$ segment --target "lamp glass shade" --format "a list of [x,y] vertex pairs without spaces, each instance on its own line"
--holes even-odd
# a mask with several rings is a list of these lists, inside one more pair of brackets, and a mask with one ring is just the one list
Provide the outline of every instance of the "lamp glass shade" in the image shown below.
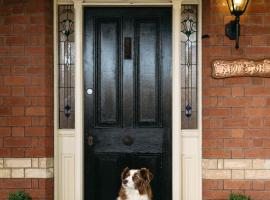
[[227,0],[227,1],[231,14],[240,16],[241,15],[245,12],[246,9],[249,2],[249,0]]

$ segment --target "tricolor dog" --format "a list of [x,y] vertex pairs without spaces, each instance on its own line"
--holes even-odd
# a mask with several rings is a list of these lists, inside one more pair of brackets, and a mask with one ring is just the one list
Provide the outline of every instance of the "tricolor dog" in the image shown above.
[[119,193],[117,200],[152,200],[152,192],[151,188],[150,183],[153,178],[152,174],[149,170],[145,168],[137,169],[132,169],[130,170],[127,166],[123,171],[121,175],[122,184]]

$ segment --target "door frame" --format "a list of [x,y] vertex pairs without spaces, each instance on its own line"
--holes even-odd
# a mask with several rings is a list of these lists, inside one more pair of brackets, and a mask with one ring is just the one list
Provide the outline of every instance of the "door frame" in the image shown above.
[[[73,161],[72,169],[74,172],[74,185],[67,187],[74,189],[74,194],[69,199],[83,200],[84,188],[84,182],[83,178],[84,170],[84,147],[83,143],[84,133],[84,111],[83,94],[84,90],[83,83],[83,11],[84,6],[117,7],[130,7],[134,6],[151,7],[172,7],[172,96],[172,180],[172,200],[177,200],[184,199],[182,188],[182,173],[184,145],[183,140],[187,138],[197,137],[199,146],[196,150],[198,153],[198,173],[196,179],[198,179],[197,199],[202,199],[202,181],[201,162],[202,158],[201,153],[201,146],[202,140],[201,136],[202,130],[202,117],[201,113],[202,107],[202,97],[201,93],[202,79],[201,59],[202,55],[201,50],[201,40],[198,36],[198,125],[198,129],[192,131],[188,130],[181,130],[181,77],[180,73],[181,59],[181,43],[180,39],[181,29],[181,5],[186,4],[194,4],[198,5],[198,35],[201,36],[201,20],[202,0],[54,0],[54,65],[55,63],[54,72],[54,128],[55,132],[54,141],[55,146],[54,161],[54,166],[55,182],[54,187],[55,195],[54,199],[61,199],[59,195],[62,188],[60,175],[61,161],[62,145],[61,140],[61,136],[67,136],[74,139],[71,143],[74,148],[73,154],[67,155],[72,157]],[[57,83],[58,77],[57,61],[58,54],[57,49],[58,45],[57,40],[57,5],[64,5],[73,4],[75,13],[74,17],[75,25],[75,87],[75,129],[69,130],[58,129],[58,87]]]

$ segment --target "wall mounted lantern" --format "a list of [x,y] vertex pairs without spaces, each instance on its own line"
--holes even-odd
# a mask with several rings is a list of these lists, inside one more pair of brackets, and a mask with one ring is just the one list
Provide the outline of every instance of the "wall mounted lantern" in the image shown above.
[[235,20],[229,22],[225,27],[225,32],[226,36],[230,38],[232,40],[236,40],[236,43],[235,48],[238,49],[239,47],[240,28],[240,17],[245,11],[249,2],[249,0],[227,0],[227,1],[231,14],[235,16]]

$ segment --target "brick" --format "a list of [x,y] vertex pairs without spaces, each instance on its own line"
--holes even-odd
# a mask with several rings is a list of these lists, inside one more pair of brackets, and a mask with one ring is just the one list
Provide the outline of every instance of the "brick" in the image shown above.
[[223,189],[223,180],[217,180],[207,179],[203,179],[202,182],[203,188],[204,190],[211,189]]
[[[9,52],[9,48],[7,47],[0,47],[0,55],[8,55]],[[0,30],[1,32],[1,28],[0,26]]]
[[253,169],[269,169],[270,171],[270,160],[258,159],[254,159],[253,162]]
[[12,107],[12,115],[15,116],[24,116],[25,112],[24,111],[24,107]]
[[39,166],[39,159],[37,158],[32,158],[32,168],[38,168]]
[[203,193],[203,197],[208,200],[223,200],[227,199],[230,194],[230,191],[220,190],[207,190],[209,191],[204,191]]
[[[20,55],[20,56],[25,54],[25,47],[23,46],[11,46],[10,49],[10,54],[14,56],[16,55]],[[18,25],[15,26],[18,27]]]
[[243,138],[244,134],[244,133],[243,129],[233,129],[232,132],[232,136],[231,134],[232,138]]
[[52,168],[48,169],[25,169],[25,177],[28,178],[52,178],[53,176],[53,172]]
[[9,105],[13,106],[17,105],[22,106],[30,105],[31,103],[31,99],[26,97],[6,97],[8,98],[3,98],[3,105]]
[[231,152],[232,156],[231,154],[231,158],[236,159],[244,159],[245,158],[244,149],[232,149]]
[[[253,128],[259,128],[263,126],[263,119],[259,118],[250,118],[248,122],[248,127]],[[254,146],[257,146],[255,144],[255,140],[254,142]]]
[[223,169],[224,167],[224,160],[222,159],[218,159],[218,169]]
[[251,184],[252,182],[251,181],[241,180],[224,180],[224,189],[228,189],[243,190],[243,189],[246,190],[251,189],[252,184]]
[[252,189],[255,190],[264,190],[265,189],[264,185],[265,187],[265,182],[261,180],[256,180],[252,181]]
[[31,124],[31,118],[29,117],[14,117],[10,118],[9,122],[11,126],[30,126]]
[[28,42],[27,38],[23,36],[10,36],[6,38],[6,44],[9,45],[26,45]]
[[27,16],[7,16],[9,17],[5,17],[5,23],[8,24],[27,24],[29,21],[29,17]]
[[9,96],[11,93],[11,89],[8,87],[1,87],[0,85],[0,96]]
[[10,136],[11,134],[11,128],[9,127],[0,127],[0,130],[1,136]]
[[11,150],[8,148],[0,148],[0,157],[10,157],[11,153]]
[[44,157],[53,156],[53,149],[45,149],[44,147],[40,148],[42,147],[38,148],[40,147],[34,147],[32,148],[27,148],[25,154],[26,157]]
[[25,52],[28,54],[34,55],[37,54],[45,54],[47,49],[46,47],[27,47],[26,49],[25,47]]
[[31,180],[23,179],[6,179],[1,182],[1,184],[0,188],[4,188],[8,189],[6,188],[22,189],[31,188]]
[[231,152],[230,150],[220,149],[203,149],[203,158],[230,158],[231,156]]
[[203,170],[204,169],[217,169],[217,159],[204,159],[202,163]]
[[11,169],[0,169],[0,178],[10,178],[11,176]]
[[269,130],[258,129],[254,129],[248,130],[249,129],[245,130],[244,131],[244,137],[247,138],[261,138],[265,139],[266,138],[270,138],[270,134]]
[[266,159],[270,158],[270,149],[248,149],[246,150],[245,151],[245,157],[248,158],[263,159],[265,158]]
[[39,188],[39,181],[36,179],[32,179],[32,189],[35,188]]
[[12,87],[12,96],[24,96],[24,87]]
[[47,136],[47,134],[49,131],[49,129],[48,128],[40,127],[27,127],[25,130],[25,135],[28,136]]
[[26,111],[26,116],[45,116],[46,114],[46,108],[44,107],[29,107],[31,108],[27,108]]
[[222,106],[223,105],[227,107],[246,107],[250,105],[251,103],[251,98],[244,97],[240,97],[236,98],[235,97],[231,98],[224,98]]
[[245,88],[245,95],[248,96],[269,96],[270,94],[270,90],[268,88],[264,88],[260,87],[258,88]]
[[231,94],[231,88],[209,88],[208,90],[204,92],[204,95],[209,96],[230,96]]
[[27,158],[7,158],[5,159],[4,160],[4,167],[9,168],[31,168],[31,159]]
[[239,87],[239,85],[243,86],[244,85],[248,85],[250,83],[250,79],[246,77],[237,77],[239,78],[235,78],[225,79],[224,82],[224,86],[234,86],[238,85]]
[[52,168],[53,166],[53,159],[51,158],[39,158],[39,168]]
[[231,113],[231,109],[227,108],[207,108],[209,109],[205,109],[203,110],[203,114],[204,116],[219,117],[225,117],[230,115]]
[[245,173],[245,178],[248,179],[252,179],[250,180],[257,179],[269,179],[270,177],[270,170],[246,170]]
[[219,148],[223,146],[223,140],[211,139],[204,139],[203,142],[203,147],[206,148],[211,148],[216,147],[216,148],[220,147]]
[[243,148],[252,147],[253,145],[253,140],[243,139],[225,139],[224,142],[224,147],[227,148]]
[[270,114],[270,109],[268,108],[246,108],[246,114],[248,115],[252,115],[253,117],[268,116],[269,118]]
[[48,88],[41,87],[43,88],[39,87],[29,87],[31,88],[26,88],[25,92],[27,96],[47,96],[49,93],[50,95],[50,93]]
[[19,158],[24,158],[25,156],[25,149],[27,148],[23,147],[21,148],[15,147],[17,148],[12,148],[11,155],[10,157]]
[[22,76],[7,76],[9,77],[5,77],[4,82],[5,85],[13,85],[11,86],[17,85],[15,86],[28,85],[30,82],[30,77]]
[[235,119],[225,119],[224,122],[224,128],[240,128],[247,127],[248,125],[248,119],[246,118],[237,118]]
[[231,179],[231,170],[203,170],[203,178],[206,179]]
[[250,159],[224,159],[224,169],[252,169],[252,160]]
[[240,179],[238,180],[245,179],[245,171],[243,170],[232,170],[232,179],[235,180]]
[[12,169],[12,172],[11,177],[14,178],[24,178],[24,169]]
[[6,137],[4,140],[4,146],[7,147],[27,147],[31,146],[32,142],[32,139],[30,138],[22,138],[10,137]]
[[13,127],[12,130],[12,136],[24,136],[24,128],[22,127]]

